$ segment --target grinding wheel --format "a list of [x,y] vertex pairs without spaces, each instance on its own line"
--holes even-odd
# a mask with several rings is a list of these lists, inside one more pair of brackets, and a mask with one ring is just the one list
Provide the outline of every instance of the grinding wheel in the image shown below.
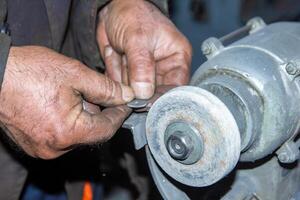
[[[235,119],[225,105],[216,96],[205,90],[197,87],[189,86],[182,86],[174,89],[166,93],[156,101],[149,111],[146,123],[146,134],[149,147],[154,158],[158,164],[169,176],[182,183],[191,186],[198,187],[202,187],[210,185],[216,182],[228,174],[235,166],[239,158],[241,147],[240,134]],[[170,150],[170,148],[181,153],[182,149],[186,151],[184,155],[179,156]],[[179,145],[184,144],[184,149]],[[180,140],[175,140],[180,137]]]

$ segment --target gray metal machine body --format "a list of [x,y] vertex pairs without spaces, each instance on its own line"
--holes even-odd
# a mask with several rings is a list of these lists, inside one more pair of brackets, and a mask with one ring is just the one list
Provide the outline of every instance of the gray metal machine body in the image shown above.
[[299,81],[298,77],[300,66],[300,23],[293,23],[283,22],[281,23],[275,23],[265,27],[262,25],[261,30],[258,30],[246,37],[226,47],[222,46],[219,41],[212,38],[207,40],[203,44],[203,49],[210,45],[218,47],[207,55],[208,60],[200,67],[194,75],[191,84],[205,89],[211,92],[221,99],[229,109],[234,116],[239,127],[242,141],[242,152],[240,160],[245,161],[254,161],[262,158],[271,153],[283,143],[297,133],[299,124],[300,109],[299,104],[300,100]]
[[[202,50],[208,60],[202,64],[193,76],[190,85],[173,89],[158,99],[151,108],[147,116],[144,115],[145,130],[139,129],[140,133],[134,133],[135,141],[144,141],[139,144],[139,148],[146,144],[148,161],[154,179],[164,199],[187,199],[191,198],[178,185],[182,184],[197,188],[207,186],[213,187],[210,191],[223,186],[217,183],[233,171],[234,177],[227,191],[219,197],[225,199],[299,199],[300,183],[300,170],[298,166],[299,148],[298,136],[300,113],[300,23],[283,22],[267,25],[259,18],[254,18],[248,22],[246,26],[222,38],[208,38],[202,45]],[[237,40],[244,32],[250,32],[247,36]],[[228,42],[233,42],[227,46],[223,45]],[[180,183],[173,184],[174,180]]]

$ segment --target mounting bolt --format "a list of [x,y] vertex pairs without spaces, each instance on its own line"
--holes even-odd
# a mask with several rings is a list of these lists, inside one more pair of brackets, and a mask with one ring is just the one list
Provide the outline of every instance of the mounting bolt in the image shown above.
[[202,53],[208,58],[210,58],[218,54],[224,47],[222,43],[219,39],[212,37],[207,39],[202,43],[201,47]]
[[287,163],[289,161],[289,157],[287,153],[285,152],[283,152],[279,154],[278,157],[279,161],[283,163]]
[[209,44],[206,43],[202,45],[201,49],[204,55],[208,55],[212,53],[212,49]]
[[298,71],[298,69],[296,65],[294,63],[290,62],[286,65],[286,72],[291,75],[295,75]]

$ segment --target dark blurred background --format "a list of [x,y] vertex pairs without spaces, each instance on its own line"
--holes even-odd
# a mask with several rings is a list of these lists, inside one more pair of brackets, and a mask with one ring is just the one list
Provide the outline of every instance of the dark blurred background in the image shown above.
[[300,18],[300,0],[170,0],[170,14],[171,18],[176,25],[190,41],[193,47],[194,56],[192,66],[194,72],[205,60],[205,59],[201,52],[201,45],[202,41],[211,36],[218,37],[222,36],[244,25],[247,21],[253,17],[258,16],[262,17],[266,23],[269,23],[279,21],[298,21]]

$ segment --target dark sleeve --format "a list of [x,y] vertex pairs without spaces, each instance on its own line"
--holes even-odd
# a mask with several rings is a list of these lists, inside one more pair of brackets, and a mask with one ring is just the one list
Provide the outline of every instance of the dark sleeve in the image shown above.
[[[165,0],[145,0],[150,2],[152,3],[158,7],[163,13],[167,15],[168,13],[168,4],[167,2],[169,1]],[[98,6],[101,8],[102,7],[111,1],[112,0],[98,0]]]
[[11,42],[11,38],[5,34],[4,33],[0,33],[0,90],[1,92],[1,88],[4,76],[6,65],[7,60],[9,52]]
[[162,12],[163,13],[167,16],[168,16],[168,1],[166,0],[149,0],[147,1],[151,2],[159,8]]
[[[99,10],[108,3],[111,1],[109,0],[88,1],[84,0],[73,0],[72,10],[71,15],[71,30],[74,46],[76,52],[77,58],[90,67],[104,70],[105,67],[101,58],[96,39],[97,17]],[[167,0],[147,0],[155,5],[166,15],[168,14],[167,5]]]
[[11,43],[11,39],[8,35],[8,28],[4,22],[6,17],[7,11],[6,7],[7,9],[6,1],[0,0],[0,92],[4,76],[6,65],[7,60]]

